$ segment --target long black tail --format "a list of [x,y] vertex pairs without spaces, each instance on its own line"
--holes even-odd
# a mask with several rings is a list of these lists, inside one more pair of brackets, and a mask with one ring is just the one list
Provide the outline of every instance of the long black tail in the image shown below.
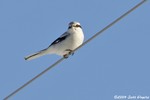
[[47,52],[47,49],[43,49],[45,50],[42,50],[38,52],[25,57],[24,59],[27,60],[31,60],[37,58],[46,54],[47,54],[46,50]]

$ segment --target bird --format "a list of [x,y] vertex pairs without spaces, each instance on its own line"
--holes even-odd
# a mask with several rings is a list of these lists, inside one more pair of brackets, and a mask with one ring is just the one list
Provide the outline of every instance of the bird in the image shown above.
[[65,32],[53,42],[46,48],[37,52],[32,54],[25,57],[23,58],[26,60],[32,60],[39,57],[49,54],[55,54],[65,58],[69,58],[67,57],[72,54],[73,56],[74,52],[73,50],[74,50],[78,47],[83,44],[84,38],[84,34],[81,26],[79,22],[73,21],[69,23],[68,26],[68,30]]

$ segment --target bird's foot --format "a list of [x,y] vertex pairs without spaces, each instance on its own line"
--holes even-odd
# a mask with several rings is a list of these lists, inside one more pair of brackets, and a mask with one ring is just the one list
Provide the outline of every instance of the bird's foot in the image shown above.
[[66,59],[70,56],[67,54],[63,55],[64,58]]
[[69,51],[68,55],[69,54],[70,55],[74,55],[74,51],[70,49],[66,49],[65,51]]
[[65,51],[69,51],[68,54],[63,55],[64,58],[68,58],[70,54],[71,55],[74,55],[74,51],[70,49],[66,49]]

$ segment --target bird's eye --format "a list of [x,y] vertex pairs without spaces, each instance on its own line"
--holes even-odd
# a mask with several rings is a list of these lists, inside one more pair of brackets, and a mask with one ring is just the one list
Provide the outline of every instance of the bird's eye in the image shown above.
[[83,28],[81,26],[77,24],[76,27],[78,27]]

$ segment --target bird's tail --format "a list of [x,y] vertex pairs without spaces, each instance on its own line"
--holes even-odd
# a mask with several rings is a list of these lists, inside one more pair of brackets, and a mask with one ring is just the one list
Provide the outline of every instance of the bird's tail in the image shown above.
[[25,57],[24,59],[27,60],[31,60],[37,58],[46,54],[47,54],[47,49],[43,49],[45,50],[42,50],[38,52]]

